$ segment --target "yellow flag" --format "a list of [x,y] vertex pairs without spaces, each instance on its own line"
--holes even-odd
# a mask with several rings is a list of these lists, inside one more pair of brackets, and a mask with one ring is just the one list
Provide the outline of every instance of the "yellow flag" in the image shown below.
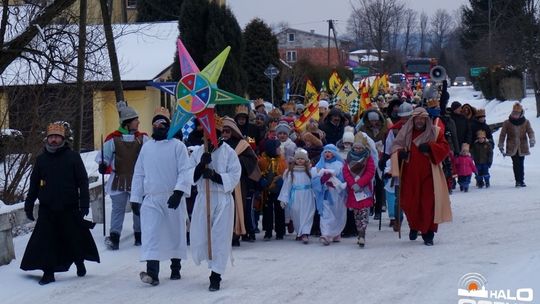
[[358,92],[348,78],[345,81],[339,90],[336,95],[338,101],[336,105],[340,106],[342,111],[346,113],[351,112],[356,113],[358,109],[356,105],[352,103],[358,100],[359,96]]
[[380,77],[378,76],[376,76],[375,80],[374,80],[372,85],[370,89],[370,96],[373,98],[377,96],[378,94],[380,83]]
[[337,72],[338,71],[333,71],[333,72],[330,77],[329,82],[329,87],[332,93],[336,94],[341,87],[342,86],[342,82]]
[[388,76],[389,75],[385,74],[381,77],[380,82],[380,86],[382,86],[382,87],[385,91],[387,90],[389,86],[388,80]]
[[318,102],[319,98],[319,93],[314,85],[311,80],[308,79],[306,85],[305,93],[305,97],[306,109],[313,103],[317,103],[316,104],[317,111],[311,115],[311,118],[313,118],[317,120],[319,119]]

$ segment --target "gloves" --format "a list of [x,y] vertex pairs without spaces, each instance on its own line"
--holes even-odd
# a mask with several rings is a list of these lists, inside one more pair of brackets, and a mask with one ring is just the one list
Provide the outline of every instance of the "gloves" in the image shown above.
[[89,214],[89,208],[80,207],[79,210],[80,213],[83,218]]
[[535,142],[536,141],[532,140],[530,142],[530,148],[533,148],[535,146]]
[[141,205],[138,203],[134,202],[130,202],[132,211],[133,211],[133,214],[137,216],[140,216],[140,211]]
[[432,150],[431,149],[428,143],[423,143],[418,146],[419,151],[423,153],[428,153]]
[[211,179],[212,175],[214,174],[214,170],[209,168],[205,168],[207,169],[204,169],[202,176],[205,179]]
[[214,182],[219,184],[223,184],[222,178],[220,174],[216,173],[215,170],[207,168],[207,169],[204,170],[203,174],[203,178],[208,179],[209,179]]
[[282,201],[281,203],[280,201],[280,205],[282,209],[285,209],[287,207],[287,203]]
[[197,182],[199,180],[203,173],[206,165],[201,162],[196,167],[194,173],[194,181]]
[[388,179],[392,178],[392,177],[391,173],[388,172],[383,174],[383,179]]
[[200,162],[201,163],[205,165],[207,165],[211,163],[212,162],[212,158],[210,153],[208,152],[206,152],[202,154]]
[[325,184],[326,186],[330,188],[334,188],[335,190],[335,187],[333,183],[329,181],[328,180]]
[[401,162],[409,158],[409,152],[402,150],[401,149],[398,153],[398,158],[399,162]]
[[107,169],[108,167],[106,163],[102,162],[100,162],[98,166],[98,172],[101,174],[106,174]]
[[33,215],[33,211],[31,210],[26,210],[25,208],[26,217],[31,221],[35,221],[35,219]]
[[353,184],[352,188],[354,192],[359,192],[361,191],[361,187],[357,184]]
[[322,184],[326,184],[328,181],[332,176],[330,173],[324,173],[321,177],[321,182]]
[[183,192],[179,190],[174,190],[173,194],[172,194],[168,200],[167,205],[168,203],[168,208],[175,209],[177,209],[180,204],[181,199],[183,195]]
[[505,154],[504,149],[501,145],[499,148],[499,149],[502,155],[504,156]]
[[25,202],[24,210],[27,218],[31,221],[35,221],[35,219],[33,215],[34,204],[29,202]]

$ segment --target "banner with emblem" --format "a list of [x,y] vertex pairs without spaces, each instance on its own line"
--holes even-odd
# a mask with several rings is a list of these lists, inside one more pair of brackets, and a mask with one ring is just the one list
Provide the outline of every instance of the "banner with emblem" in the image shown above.
[[358,103],[359,96],[358,92],[354,86],[349,79],[346,79],[343,84],[338,91],[336,95],[337,102],[336,105],[340,107],[343,112],[348,112],[354,115],[357,113],[359,108]]

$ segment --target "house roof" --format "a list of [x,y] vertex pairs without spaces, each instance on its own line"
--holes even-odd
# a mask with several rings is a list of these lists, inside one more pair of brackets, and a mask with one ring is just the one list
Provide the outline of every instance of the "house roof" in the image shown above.
[[[148,81],[155,78],[172,64],[176,49],[176,41],[179,34],[177,21],[165,22],[125,24],[113,24],[113,30],[121,77],[122,81]],[[53,69],[53,76],[47,83],[76,83],[76,72],[77,58],[73,56],[76,43],[70,42],[78,31],[78,26],[74,25],[63,26],[59,25],[52,25],[41,30],[42,34],[36,36],[31,43],[33,47],[48,51],[48,39],[43,39],[43,36],[56,27],[62,26],[64,31],[70,32],[72,36],[64,35],[59,38],[67,40],[59,43],[52,56],[60,62],[66,62],[58,64],[58,68]],[[87,30],[88,37],[87,50],[87,67],[91,70],[85,73],[85,81],[108,82],[112,80],[108,54],[102,25],[88,25]],[[0,76],[0,85],[10,86],[15,85],[32,85],[44,83],[45,76],[44,69],[45,60],[41,64],[18,58]]]
[[[289,27],[282,30],[276,35],[278,35],[282,33],[286,33],[290,31],[301,32],[307,34],[307,35],[311,35],[316,37],[323,38],[327,39],[329,37],[326,35],[318,34],[318,33],[301,30],[292,28]],[[337,40],[341,42],[349,42],[349,40],[340,38],[338,36]],[[332,38],[333,40],[333,37]]]

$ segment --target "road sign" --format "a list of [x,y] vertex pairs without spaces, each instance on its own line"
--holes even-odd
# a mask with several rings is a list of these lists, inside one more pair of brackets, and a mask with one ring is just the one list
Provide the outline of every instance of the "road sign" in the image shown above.
[[488,67],[473,67],[475,68],[470,68],[470,76],[473,77],[477,77],[483,72],[488,69],[486,68]]
[[268,78],[273,79],[279,74],[279,70],[274,66],[271,64],[265,69],[264,73]]
[[369,68],[367,67],[357,67],[352,69],[353,73],[353,74],[361,76],[368,76],[369,74]]

